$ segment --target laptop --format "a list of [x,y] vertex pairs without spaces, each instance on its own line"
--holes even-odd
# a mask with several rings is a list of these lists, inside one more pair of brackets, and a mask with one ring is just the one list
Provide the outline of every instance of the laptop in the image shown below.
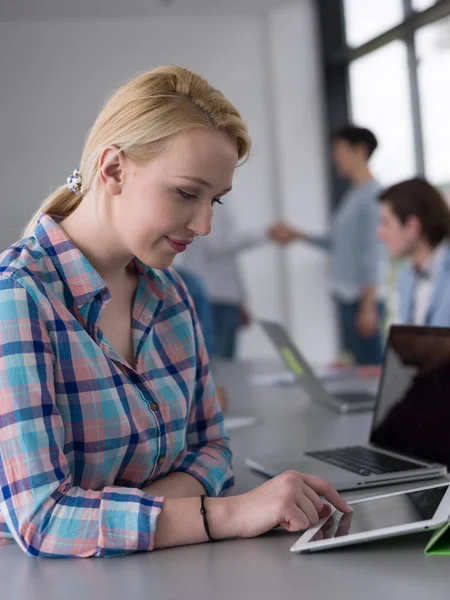
[[[354,376],[346,382],[341,381],[339,393],[333,394],[328,391],[321,380],[316,375],[313,369],[292,340],[283,326],[277,323],[260,319],[259,324],[277,349],[288,368],[301,382],[311,399],[319,402],[332,410],[342,413],[357,411],[371,411],[375,408],[376,394],[369,389],[373,387],[373,381],[355,381]],[[351,391],[355,386],[355,382],[360,389]]]
[[328,480],[339,490],[348,490],[384,484],[399,483],[426,479],[446,474],[450,459],[450,328],[406,326],[392,326],[385,351],[383,370],[368,444],[311,451],[295,456],[246,459],[246,465],[251,469],[271,477],[290,469],[313,474]]

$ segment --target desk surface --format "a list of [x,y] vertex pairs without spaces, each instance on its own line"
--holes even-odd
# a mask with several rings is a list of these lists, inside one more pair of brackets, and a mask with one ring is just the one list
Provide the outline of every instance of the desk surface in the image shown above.
[[[401,598],[414,599],[448,597],[450,586],[449,558],[424,556],[423,551],[430,534],[422,534],[305,556],[292,555],[288,549],[299,535],[277,530],[260,538],[248,540],[233,540],[108,559],[69,560],[29,559],[15,545],[0,549],[0,597],[13,600],[75,600],[141,598],[160,600],[207,600],[296,598],[306,597],[316,600],[347,597],[367,600]],[[236,475],[236,493],[244,492],[260,484],[262,479],[245,468],[244,461],[247,456],[274,452],[285,452],[366,441],[370,424],[370,414],[338,416],[321,407],[308,402],[299,387],[267,388],[249,386],[246,380],[250,365],[224,364],[217,366],[216,380],[228,387],[230,413],[259,416],[258,424],[231,433]],[[386,488],[369,492],[386,492]],[[346,494],[351,499],[359,494]],[[402,486],[395,486],[388,489],[397,490]]]

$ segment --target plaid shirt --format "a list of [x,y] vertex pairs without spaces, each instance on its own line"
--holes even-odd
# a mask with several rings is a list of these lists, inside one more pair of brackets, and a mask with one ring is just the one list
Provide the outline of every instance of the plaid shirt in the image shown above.
[[164,499],[146,494],[139,488],[173,471],[187,472],[200,481],[209,495],[218,495],[232,485],[231,456],[200,330],[191,301],[182,282],[172,269],[157,272],[134,260],[140,276],[132,313],[132,332],[137,369],[132,369],[107,341],[98,326],[101,310],[111,297],[104,281],[51,217],[43,213],[32,236],[7,249],[0,257],[0,546],[14,539],[30,556],[105,556],[153,549],[157,521]]

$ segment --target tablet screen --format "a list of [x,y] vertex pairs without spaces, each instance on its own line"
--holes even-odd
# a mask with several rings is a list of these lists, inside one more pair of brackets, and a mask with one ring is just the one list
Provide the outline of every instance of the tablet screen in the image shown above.
[[352,504],[353,513],[347,514],[336,512],[326,521],[310,541],[316,541],[366,532],[428,520],[432,519],[449,486],[444,485],[440,487],[411,492],[403,494]]

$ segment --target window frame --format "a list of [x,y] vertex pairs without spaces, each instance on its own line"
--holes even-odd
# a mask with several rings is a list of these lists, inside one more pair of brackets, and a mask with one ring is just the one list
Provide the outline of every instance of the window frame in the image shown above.
[[[417,174],[423,176],[425,168],[423,136],[415,38],[416,31],[424,26],[438,21],[450,15],[450,0],[439,0],[429,8],[420,12],[413,9],[411,0],[403,0],[404,18],[401,23],[369,40],[358,47],[351,47],[346,44],[344,10],[344,0],[317,0],[321,42],[322,62],[326,107],[326,129],[329,137],[334,130],[344,123],[351,120],[350,109],[349,66],[352,61],[368,54],[384,46],[394,40],[401,40],[406,43],[408,66],[408,78],[410,94],[415,164]],[[329,178],[331,207],[335,207],[342,196],[345,183],[337,177],[330,164]]]

